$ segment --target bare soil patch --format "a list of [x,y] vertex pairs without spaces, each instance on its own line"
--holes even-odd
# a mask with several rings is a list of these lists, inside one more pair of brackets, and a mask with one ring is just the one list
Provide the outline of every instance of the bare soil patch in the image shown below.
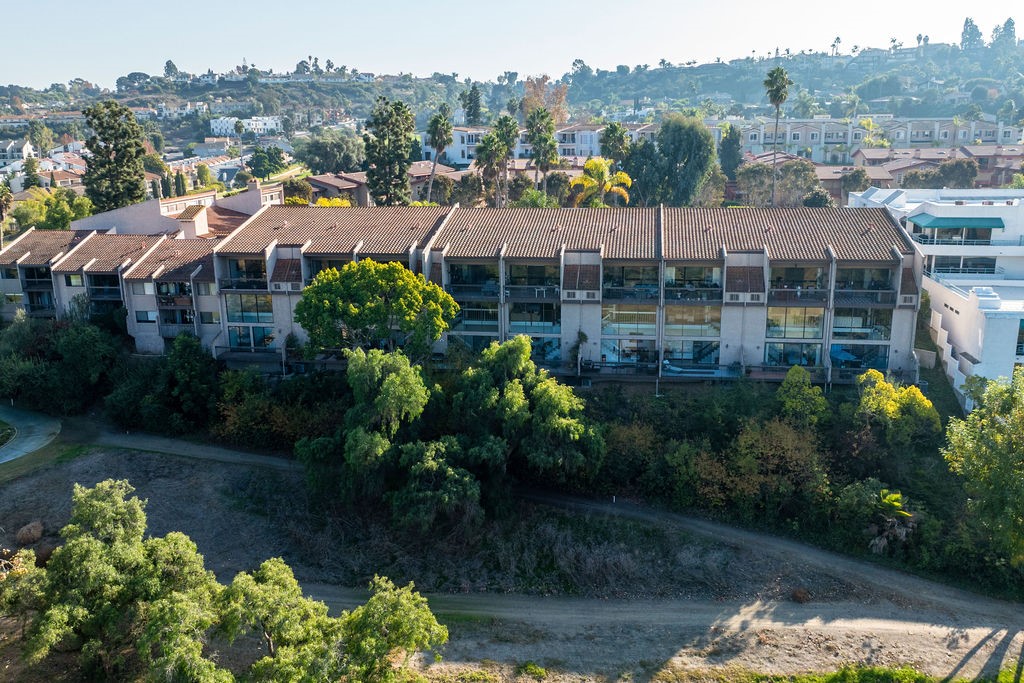
[[[190,535],[222,582],[274,555],[285,558],[310,593],[338,610],[360,603],[366,579],[378,572],[400,582],[415,581],[452,634],[443,665],[422,664],[433,681],[528,680],[515,673],[515,666],[531,660],[548,669],[548,681],[688,681],[686,671],[735,667],[772,673],[832,670],[846,663],[909,664],[934,675],[987,676],[1018,658],[1023,643],[1015,608],[992,601],[951,602],[937,585],[934,596],[907,584],[886,589],[865,570],[836,556],[836,571],[803,551],[769,552],[770,536],[756,543],[710,540],[659,517],[624,519],[594,511],[560,510],[534,503],[521,503],[510,522],[492,525],[471,542],[395,536],[373,514],[329,524],[308,509],[301,473],[107,448],[95,449],[0,486],[0,547],[13,547],[17,530],[38,519],[46,532],[36,544],[51,543],[69,515],[71,484],[92,485],[106,478],[127,478],[148,501],[149,532],[157,536],[176,529]],[[17,668],[11,657],[11,626],[0,630],[0,680],[65,680]]]

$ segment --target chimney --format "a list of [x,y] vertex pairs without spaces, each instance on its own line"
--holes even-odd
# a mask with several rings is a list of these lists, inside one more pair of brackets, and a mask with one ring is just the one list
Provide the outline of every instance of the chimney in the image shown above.
[[246,202],[245,201],[246,208],[243,210],[251,215],[259,211],[263,206],[262,197],[261,185],[258,178],[253,178],[247,182],[247,190],[245,194]]
[[191,239],[205,236],[209,234],[208,220],[206,210],[206,206],[200,205],[193,211],[187,210],[178,218],[178,225],[183,237]]

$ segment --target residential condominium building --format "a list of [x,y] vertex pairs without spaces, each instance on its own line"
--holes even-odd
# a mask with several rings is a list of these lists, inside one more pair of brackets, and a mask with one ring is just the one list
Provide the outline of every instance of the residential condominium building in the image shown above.
[[383,207],[355,208],[268,206],[219,241],[139,237],[136,247],[112,241],[113,255],[100,259],[95,253],[100,238],[130,237],[99,235],[83,240],[53,266],[59,305],[68,301],[59,278],[79,273],[82,285],[112,287],[108,281],[92,283],[90,275],[119,273],[131,331],[141,352],[159,352],[171,335],[185,329],[196,333],[217,356],[229,362],[254,360],[279,369],[287,339],[304,340],[306,335],[293,317],[305,285],[321,270],[364,258],[400,263],[445,288],[462,307],[440,347],[456,343],[475,350],[522,333],[532,337],[536,361],[556,371],[614,377],[637,375],[688,378],[740,376],[781,379],[791,365],[805,365],[818,381],[848,381],[869,366],[911,380],[917,378],[913,342],[918,292],[910,241],[884,209],[685,209],[651,208],[569,209],[463,209],[456,207]]
[[962,403],[968,404],[961,388],[967,377],[978,375],[990,378],[1011,376],[1016,365],[1024,363],[1024,191],[1000,189],[950,190],[883,190],[872,188],[862,193],[851,193],[850,206],[884,207],[900,222],[913,242],[923,274],[922,286],[929,294],[931,305],[931,326],[946,373],[950,377]]

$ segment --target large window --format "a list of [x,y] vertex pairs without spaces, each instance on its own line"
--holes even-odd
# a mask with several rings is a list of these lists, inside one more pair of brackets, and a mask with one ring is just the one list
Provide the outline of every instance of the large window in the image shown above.
[[492,282],[495,286],[494,294],[497,294],[497,284],[499,280],[499,272],[497,264],[466,264],[448,263],[449,280],[452,285],[481,285]]
[[891,289],[891,270],[882,268],[839,268],[837,271],[835,289],[840,290],[886,290]]
[[866,369],[871,368],[883,371],[888,368],[888,360],[889,346],[883,345],[833,344],[830,348],[830,359],[833,367],[846,368]]
[[816,267],[786,266],[771,267],[770,276],[771,287],[775,289],[821,289],[825,283],[826,273],[824,268]]
[[832,338],[839,339],[859,339],[888,340],[891,334],[892,310],[883,308],[876,309],[860,308],[835,308]]
[[531,337],[531,359],[540,364],[545,365],[557,365],[561,363],[561,340],[557,337]]
[[243,322],[247,323],[266,322],[273,323],[272,300],[271,295],[239,294],[225,294],[228,322]]
[[658,287],[658,266],[637,266],[605,266],[603,270],[604,285],[611,287],[632,287],[648,285]]
[[274,339],[273,328],[267,327],[229,326],[228,329],[229,345],[233,348],[262,348],[269,347]]
[[629,304],[607,304],[602,306],[602,334],[613,335],[655,335],[657,328],[657,306],[653,305]]
[[721,268],[709,266],[665,266],[665,283],[667,287],[682,287],[689,285],[696,287],[721,286]]
[[765,347],[765,365],[772,366],[790,367],[795,365],[808,366],[821,366],[821,344],[781,343],[767,343]]
[[654,340],[642,339],[607,339],[603,338],[601,342],[601,363],[632,364],[641,363],[656,367],[658,360],[658,355]]
[[228,261],[229,275],[230,279],[253,280],[265,280],[267,276],[266,273],[266,262],[262,259],[232,259]]
[[561,317],[559,303],[530,303],[518,302],[512,304],[509,311],[510,331],[515,333],[526,332],[559,333]]
[[514,286],[558,286],[560,281],[559,267],[555,265],[525,265],[511,264],[508,269],[508,279],[507,284]]
[[766,338],[792,338],[821,339],[823,332],[823,308],[775,307],[769,307],[766,330]]
[[460,304],[460,310],[452,324],[451,329],[455,331],[473,332],[478,331],[494,332],[498,331],[499,313],[498,304],[494,302],[477,301]]
[[695,336],[716,337],[720,335],[721,327],[721,308],[717,306],[665,306],[665,323],[664,332],[666,336]]
[[666,340],[664,351],[664,357],[667,374],[671,374],[672,366],[707,365],[718,365],[720,344],[716,341]]

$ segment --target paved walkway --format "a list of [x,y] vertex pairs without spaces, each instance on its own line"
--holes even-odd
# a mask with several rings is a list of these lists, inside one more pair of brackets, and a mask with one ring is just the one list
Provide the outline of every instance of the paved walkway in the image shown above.
[[124,433],[108,430],[104,430],[89,441],[95,445],[164,453],[231,464],[256,466],[286,471],[302,471],[301,464],[293,460],[287,460],[280,457],[256,454],[176,439],[141,433]]
[[16,431],[15,436],[6,444],[0,447],[0,463],[9,462],[46,446],[61,432],[61,423],[58,419],[39,413],[26,411],[7,406],[0,406],[0,419],[10,424]]

